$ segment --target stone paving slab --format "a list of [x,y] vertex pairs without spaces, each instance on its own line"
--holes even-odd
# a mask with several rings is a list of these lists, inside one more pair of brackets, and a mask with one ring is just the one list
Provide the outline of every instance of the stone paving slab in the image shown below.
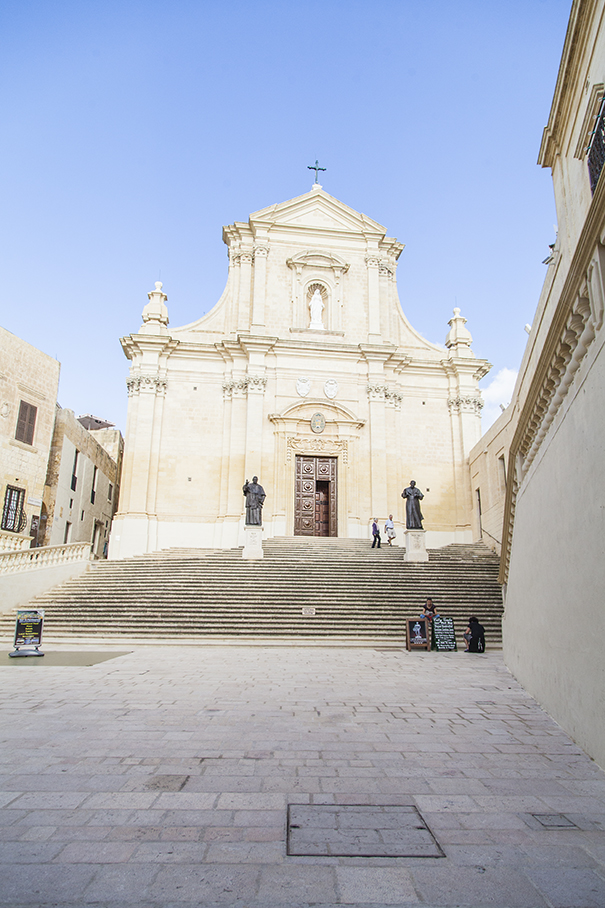
[[[605,775],[510,677],[499,654],[419,653],[354,646],[231,646],[142,646],[114,648],[115,657],[94,662],[83,646],[79,655],[60,648],[44,670],[3,666],[0,708],[0,906],[14,908],[226,908],[333,908],[337,906],[423,908],[605,908]],[[330,828],[324,829],[325,855],[286,855],[287,805],[299,805],[300,817],[348,815],[346,806],[367,806],[366,817],[381,817],[387,807],[416,808],[446,857],[340,857],[329,848]],[[535,816],[565,816],[574,826],[544,826]],[[353,819],[349,823],[359,840],[374,833]],[[393,829],[395,840],[410,831]]]

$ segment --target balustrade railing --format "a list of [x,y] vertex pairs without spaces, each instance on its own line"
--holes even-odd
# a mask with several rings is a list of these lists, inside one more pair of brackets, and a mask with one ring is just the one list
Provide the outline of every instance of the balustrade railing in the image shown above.
[[0,554],[6,552],[14,552],[29,548],[31,544],[31,537],[17,534],[13,532],[0,531]]
[[0,575],[50,567],[71,562],[93,560],[90,543],[85,542],[35,548],[26,550],[0,553]]

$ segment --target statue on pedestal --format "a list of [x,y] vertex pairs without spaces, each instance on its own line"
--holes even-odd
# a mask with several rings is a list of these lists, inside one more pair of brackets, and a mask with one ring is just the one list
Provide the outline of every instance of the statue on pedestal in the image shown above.
[[253,476],[252,483],[246,481],[243,487],[243,493],[246,498],[246,513],[245,526],[262,526],[262,508],[266,495],[262,486],[258,482],[258,476]]
[[423,529],[422,523],[423,517],[420,507],[420,501],[424,496],[422,492],[417,488],[414,480],[410,480],[410,486],[402,491],[402,496],[406,501],[406,529]]

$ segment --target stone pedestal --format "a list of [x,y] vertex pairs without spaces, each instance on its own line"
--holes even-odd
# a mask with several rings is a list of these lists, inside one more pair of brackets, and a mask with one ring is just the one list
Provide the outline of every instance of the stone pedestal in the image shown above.
[[428,562],[429,558],[426,548],[425,535],[425,531],[417,529],[407,529],[405,533],[405,545],[406,549],[404,557],[404,561],[409,562]]
[[264,556],[262,545],[262,537],[263,531],[262,526],[248,526],[244,526],[245,542],[242,557],[245,559],[262,559]]

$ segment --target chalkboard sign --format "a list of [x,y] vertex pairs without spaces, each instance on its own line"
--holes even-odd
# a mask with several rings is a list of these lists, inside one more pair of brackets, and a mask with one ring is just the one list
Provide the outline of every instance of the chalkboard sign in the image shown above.
[[445,617],[436,615],[433,619],[432,626],[432,649],[439,651],[457,651],[455,632],[453,619],[449,617]]
[[18,610],[16,618],[14,641],[14,652],[9,654],[11,656],[25,656],[29,655],[44,656],[39,650],[42,639],[42,633],[44,617],[44,610],[39,610],[32,609],[28,610]]
[[431,646],[427,629],[427,618],[417,618],[415,619],[407,619],[406,623],[407,639],[406,645],[408,650],[419,649],[424,649],[428,650]]

